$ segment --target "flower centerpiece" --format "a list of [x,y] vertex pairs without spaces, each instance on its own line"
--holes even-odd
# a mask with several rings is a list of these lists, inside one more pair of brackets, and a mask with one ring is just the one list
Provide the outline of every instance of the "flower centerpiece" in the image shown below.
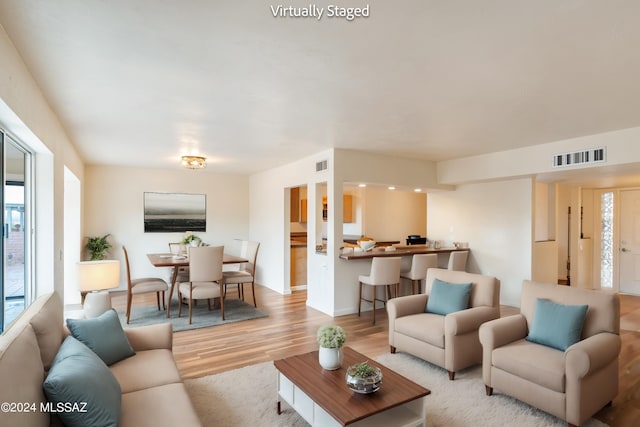
[[319,363],[324,369],[333,370],[340,368],[343,360],[343,356],[342,347],[346,339],[346,333],[340,326],[326,325],[318,329],[317,334],[317,341],[319,345]]
[[348,387],[357,393],[366,394],[372,393],[376,391],[381,387],[382,381],[382,372],[379,368],[372,365],[366,361],[350,366],[347,370],[345,377]]
[[186,232],[185,237],[182,239],[181,243],[186,246],[200,246],[202,242],[202,239],[191,232]]

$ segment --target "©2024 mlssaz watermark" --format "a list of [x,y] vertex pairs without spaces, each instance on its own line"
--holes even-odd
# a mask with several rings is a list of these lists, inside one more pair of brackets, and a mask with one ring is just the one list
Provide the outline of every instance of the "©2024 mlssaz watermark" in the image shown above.
[[359,18],[368,18],[370,15],[370,5],[368,4],[362,7],[343,7],[336,5],[329,5],[322,7],[312,4],[303,7],[287,6],[282,4],[272,5],[269,7],[274,18],[314,18],[318,20],[325,18],[340,18],[348,21],[352,21]]

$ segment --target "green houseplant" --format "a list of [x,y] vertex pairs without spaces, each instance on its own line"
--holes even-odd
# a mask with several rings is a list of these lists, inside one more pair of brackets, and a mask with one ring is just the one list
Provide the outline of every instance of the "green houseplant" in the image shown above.
[[202,239],[199,237],[195,235],[190,232],[187,232],[181,242],[183,245],[188,246],[198,246],[202,243]]
[[319,328],[317,332],[317,341],[319,345],[319,363],[324,369],[333,370],[340,368],[343,360],[343,354],[342,347],[346,339],[346,333],[340,326],[326,325]]
[[108,241],[109,234],[107,234],[103,236],[93,237],[88,237],[86,247],[90,254],[90,261],[101,260],[105,260],[106,254],[112,246]]

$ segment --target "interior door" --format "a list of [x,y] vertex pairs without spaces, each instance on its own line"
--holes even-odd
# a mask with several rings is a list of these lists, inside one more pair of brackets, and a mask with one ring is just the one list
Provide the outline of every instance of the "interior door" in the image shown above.
[[626,190],[620,192],[620,216],[621,220],[620,225],[620,231],[619,286],[620,292],[640,295],[640,190]]

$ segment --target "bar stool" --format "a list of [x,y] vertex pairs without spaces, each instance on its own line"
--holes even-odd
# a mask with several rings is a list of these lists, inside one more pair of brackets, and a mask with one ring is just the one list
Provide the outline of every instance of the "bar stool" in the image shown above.
[[437,254],[416,254],[412,256],[411,270],[401,272],[400,277],[409,280],[411,280],[412,294],[416,294],[415,285],[418,284],[418,293],[422,293],[422,287],[421,282],[426,279],[426,275],[428,268],[437,268]]
[[[373,323],[375,326],[375,316],[376,310],[375,301],[377,300],[386,304],[385,300],[376,299],[376,286],[385,286],[387,294],[387,299],[391,298],[390,286],[394,287],[396,297],[399,296],[400,271],[401,261],[401,257],[374,257],[372,260],[370,275],[359,275],[359,300],[358,317],[361,313],[361,304],[363,300],[373,304]],[[367,285],[372,286],[372,296],[371,300],[362,297],[363,285]]]
[[454,251],[450,253],[448,266],[448,270],[459,271],[466,271],[466,266],[468,255],[468,251]]

